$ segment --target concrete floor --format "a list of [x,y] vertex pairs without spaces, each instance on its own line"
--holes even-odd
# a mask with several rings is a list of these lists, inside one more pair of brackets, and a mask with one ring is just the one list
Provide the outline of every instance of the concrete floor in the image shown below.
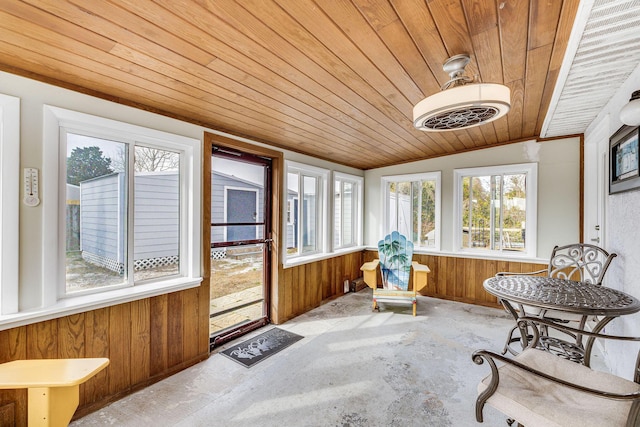
[[476,424],[474,409],[477,382],[489,372],[488,365],[476,366],[470,358],[475,349],[501,349],[508,330],[513,324],[504,311],[424,297],[419,297],[417,317],[411,316],[411,306],[381,304],[380,312],[371,312],[371,292],[368,288],[357,293],[348,294],[296,318],[278,327],[305,336],[302,340],[248,369],[216,352],[230,347],[264,331],[271,325],[219,348],[206,361],[118,401],[71,424],[75,427],[98,425],[131,426],[276,426],[280,427],[327,426],[345,427],[376,426],[506,426],[504,416],[489,407],[485,408],[485,423]]

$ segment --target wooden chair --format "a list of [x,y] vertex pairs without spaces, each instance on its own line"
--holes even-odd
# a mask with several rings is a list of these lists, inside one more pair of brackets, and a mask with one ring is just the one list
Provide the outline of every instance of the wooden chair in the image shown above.
[[[602,248],[590,244],[577,243],[561,246],[554,246],[547,269],[527,273],[501,272],[497,273],[498,276],[511,275],[545,275],[562,279],[582,282],[586,284],[598,286],[602,285],[605,274],[612,260],[618,255],[608,252]],[[511,307],[519,307],[518,313],[511,313],[516,318],[525,315],[542,317],[564,323],[577,321],[578,329],[583,330],[588,317],[573,313],[562,312],[555,310],[541,310],[537,308],[511,303]],[[513,348],[512,344],[521,341],[520,337],[513,334],[519,329],[515,326],[509,333],[502,353],[509,352],[514,355],[518,352]],[[579,347],[581,344],[581,334],[572,337]]]
[[[413,315],[416,316],[417,294],[426,291],[427,283],[427,275],[430,271],[427,266],[412,261],[413,249],[413,243],[397,231],[394,231],[378,242],[378,252],[379,258],[363,264],[362,269],[365,283],[373,289],[373,310],[379,310],[378,302],[410,302],[413,306]],[[378,289],[377,274],[379,266],[382,279],[382,289]],[[413,270],[413,288],[409,291],[409,279]]]
[[[476,405],[476,420],[483,423],[483,407],[488,404],[507,416],[509,426],[516,422],[518,426],[535,427],[627,427],[640,426],[640,351],[637,358],[632,381],[603,371],[597,371],[581,364],[575,363],[536,348],[540,327],[551,326],[552,322],[534,317],[524,317],[519,320],[533,331],[533,338],[526,348],[513,359],[487,350],[480,350],[473,353],[473,361],[479,365],[487,361],[492,372],[479,383]],[[626,341],[640,341],[640,337],[617,336],[580,331],[565,325],[552,325],[571,333],[581,333],[592,338]]]

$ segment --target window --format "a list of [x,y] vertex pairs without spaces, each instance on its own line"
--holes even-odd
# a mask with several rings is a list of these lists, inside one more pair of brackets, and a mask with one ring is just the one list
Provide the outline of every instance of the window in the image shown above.
[[199,170],[194,159],[201,141],[84,114],[47,106],[45,110],[45,131],[57,135],[58,152],[49,156],[54,161],[46,162],[46,183],[57,176],[59,195],[49,199],[45,205],[45,220],[52,226],[43,228],[60,230],[57,236],[53,233],[48,237],[55,240],[57,251],[44,248],[45,257],[45,273],[49,277],[57,277],[59,284],[56,294],[44,289],[45,299],[51,305],[56,299],[133,288],[139,285],[161,290],[164,284],[192,281],[199,273],[199,181]]
[[334,172],[334,184],[333,188],[334,198],[333,204],[334,208],[333,249],[340,249],[360,245],[361,243],[362,196],[363,178],[342,173]]
[[490,253],[515,254],[536,256],[536,237],[537,163],[454,170],[455,182],[454,200],[457,217],[455,239],[457,249],[465,251],[481,251]]
[[416,249],[423,249],[440,250],[440,172],[433,172],[429,173],[382,177],[384,201],[384,212],[385,216],[384,227],[384,235],[396,230],[404,235],[413,242]]
[[326,196],[325,198],[329,171],[322,169],[287,161],[287,202],[291,222],[287,221],[286,228],[286,258],[291,258],[325,252],[323,234],[326,227]]
[[18,254],[19,192],[20,172],[19,168],[20,160],[20,138],[19,134],[20,124],[20,98],[0,94],[0,171],[2,178],[0,182],[0,315],[16,313],[18,309]]

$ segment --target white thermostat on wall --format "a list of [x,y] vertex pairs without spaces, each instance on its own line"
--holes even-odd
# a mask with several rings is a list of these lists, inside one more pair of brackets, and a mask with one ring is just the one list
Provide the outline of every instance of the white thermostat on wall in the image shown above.
[[28,206],[33,207],[37,206],[40,202],[39,195],[39,183],[38,168],[25,168],[23,176],[24,192],[24,204]]

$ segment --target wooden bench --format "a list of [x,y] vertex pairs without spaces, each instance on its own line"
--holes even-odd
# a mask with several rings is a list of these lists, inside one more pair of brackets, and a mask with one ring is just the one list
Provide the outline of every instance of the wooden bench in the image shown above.
[[68,425],[79,403],[79,386],[105,368],[110,363],[108,358],[80,358],[78,359],[42,359],[18,360],[0,364],[0,389],[28,389],[28,427],[50,426],[55,427]]

